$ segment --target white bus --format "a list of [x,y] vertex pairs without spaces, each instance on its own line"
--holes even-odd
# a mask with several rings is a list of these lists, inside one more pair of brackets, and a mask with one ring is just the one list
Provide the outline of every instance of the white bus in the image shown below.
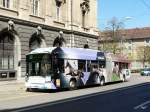
[[126,59],[118,60],[108,53],[101,52],[97,50],[86,49],[80,48],[74,48],[54,47],[50,47],[48,48],[39,48],[29,53],[26,57],[26,63],[27,67],[26,74],[26,84],[27,90],[40,89],[57,89],[66,88],[75,89],[78,87],[82,86],[98,84],[103,85],[107,82],[122,80],[123,81],[127,80],[130,75],[130,71],[128,70],[129,64],[129,63]]

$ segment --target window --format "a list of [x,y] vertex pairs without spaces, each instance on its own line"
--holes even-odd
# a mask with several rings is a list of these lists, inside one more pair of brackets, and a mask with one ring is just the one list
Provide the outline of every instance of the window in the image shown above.
[[105,68],[106,64],[106,62],[104,61],[99,61],[99,68]]
[[91,67],[90,69],[91,61],[87,61],[87,72],[90,72]]
[[7,36],[1,39],[0,40],[0,53],[1,51],[0,56],[0,69],[14,69],[14,41],[9,37]]
[[31,0],[31,11],[32,15],[39,16],[39,0]]
[[10,0],[2,0],[2,6],[6,8],[10,8]]
[[86,61],[84,60],[79,60],[78,63],[78,70],[80,70],[84,72],[86,71]]
[[56,9],[56,20],[59,21],[60,17],[60,7],[57,6]]
[[98,61],[91,61],[91,70],[96,69],[98,69]]
[[0,7],[8,8],[9,9],[17,11],[19,6],[19,0],[0,0]]
[[56,20],[59,21],[60,21],[61,17],[60,19],[61,15],[61,6],[63,2],[63,0],[55,0],[56,2]]
[[39,76],[43,76],[50,75],[52,71],[51,61],[50,56],[49,54],[37,54],[33,55],[29,55],[27,58],[27,70],[28,74],[34,76],[35,75]]

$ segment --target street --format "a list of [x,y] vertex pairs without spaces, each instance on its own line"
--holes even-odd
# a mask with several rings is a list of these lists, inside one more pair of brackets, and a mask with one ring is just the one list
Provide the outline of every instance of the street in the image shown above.
[[84,111],[89,112],[100,112],[98,111],[107,112],[149,112],[150,110],[150,77],[142,77],[138,75],[132,75],[131,79],[127,82],[121,83],[122,82],[118,83],[111,84],[101,87],[98,86],[89,88],[85,88],[72,91],[49,92],[26,92],[22,90],[18,91],[18,93],[13,93],[12,95],[8,94],[2,95],[3,92],[1,92],[0,107],[1,111],[12,111],[27,112],[31,111],[36,112],[47,112],[61,112],[59,111],[68,112],[80,112]]

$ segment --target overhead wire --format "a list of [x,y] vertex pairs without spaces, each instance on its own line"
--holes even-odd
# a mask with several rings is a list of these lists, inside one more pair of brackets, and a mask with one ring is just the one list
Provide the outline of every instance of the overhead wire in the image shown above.
[[146,6],[149,10],[150,9],[150,5],[144,0],[141,0],[141,1],[145,7]]

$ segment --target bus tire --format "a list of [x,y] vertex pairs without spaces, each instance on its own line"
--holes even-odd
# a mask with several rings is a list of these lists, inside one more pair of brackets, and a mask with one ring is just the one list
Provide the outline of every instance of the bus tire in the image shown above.
[[101,76],[100,81],[100,86],[104,86],[105,84],[105,80],[104,76]]
[[77,89],[77,84],[75,79],[71,79],[73,80],[70,80],[69,84],[69,88],[70,90],[74,90]]
[[26,88],[26,92],[32,92],[34,90],[31,88]]
[[125,82],[126,82],[126,76],[124,74],[123,77],[122,81]]

